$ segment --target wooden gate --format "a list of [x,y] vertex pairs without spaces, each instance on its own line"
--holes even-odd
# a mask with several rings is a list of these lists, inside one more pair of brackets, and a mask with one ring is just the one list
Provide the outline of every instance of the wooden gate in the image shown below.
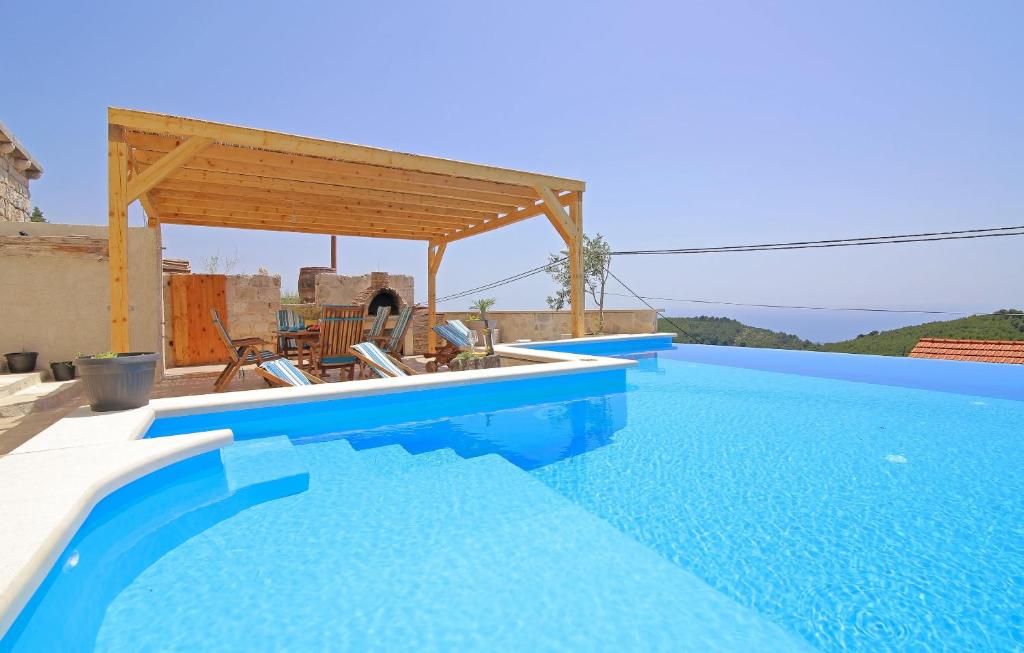
[[170,274],[171,294],[172,341],[176,367],[227,362],[227,351],[211,319],[211,308],[217,309],[226,328],[229,318],[226,308],[226,279],[225,275],[200,274]]

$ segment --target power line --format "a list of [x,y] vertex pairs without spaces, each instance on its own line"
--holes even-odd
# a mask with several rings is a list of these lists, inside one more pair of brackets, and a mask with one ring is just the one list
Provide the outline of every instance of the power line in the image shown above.
[[[998,313],[978,313],[970,311],[950,311],[919,309],[902,309],[851,307],[826,307],[816,306],[749,303],[713,300],[644,296],[644,299],[656,301],[669,301],[674,302],[747,307],[781,309],[791,309],[825,311],[844,311],[910,314],[963,315],[1000,316],[1004,315],[1017,316],[1024,316],[1024,312]],[[606,292],[606,295],[629,297],[634,296],[620,293]]]
[[703,339],[689,333],[673,320],[656,309],[646,301],[643,297],[636,293],[612,272],[609,267],[604,268],[608,274],[625,289],[635,297],[645,304],[648,308],[654,311],[656,315],[659,315],[675,328],[679,334],[687,336],[699,344],[707,344]]
[[547,264],[518,273],[478,287],[450,294],[434,300],[440,302],[448,301],[461,298],[472,294],[499,287],[545,272],[554,265],[565,260],[568,257],[563,257],[559,259],[550,261]]
[[912,243],[1013,236],[1024,236],[1024,225],[1018,226],[938,232],[928,232],[913,234],[906,234],[809,241],[800,241],[743,245],[646,250],[611,251],[611,255],[653,255],[721,253],[786,250],[841,247]]
[[[1011,236],[1024,236],[1024,225],[1000,227],[881,236],[876,236],[810,241],[798,241],[762,244],[651,250],[630,250],[609,252],[614,256],[723,253],[786,250],[909,243]],[[563,261],[568,257],[562,257],[537,267],[473,288],[450,294],[436,299],[437,302],[451,301],[476,293],[504,286],[548,271],[552,266]],[[746,304],[700,300],[675,300],[671,298],[652,298],[659,301],[690,301],[698,303],[759,306],[769,308],[798,308],[808,310],[834,310],[827,307],[810,307]],[[921,310],[907,311],[892,309],[852,309],[833,309],[836,310],[861,310],[875,312],[942,313]]]

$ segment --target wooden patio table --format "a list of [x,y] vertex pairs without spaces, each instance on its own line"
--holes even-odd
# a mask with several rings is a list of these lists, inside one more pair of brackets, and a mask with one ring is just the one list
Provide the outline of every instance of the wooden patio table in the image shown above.
[[[279,338],[291,338],[296,341],[297,357],[297,363],[300,368],[307,368],[312,364],[313,350],[316,346],[319,340],[320,332],[305,329],[299,331],[277,330],[273,333]],[[304,362],[304,355],[307,343],[309,346],[309,355],[310,359],[308,364]]]

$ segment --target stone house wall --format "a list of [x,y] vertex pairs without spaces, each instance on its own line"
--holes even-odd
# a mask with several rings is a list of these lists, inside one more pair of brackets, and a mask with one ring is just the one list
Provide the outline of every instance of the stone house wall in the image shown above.
[[270,343],[275,343],[274,332],[277,328],[277,312],[281,306],[281,280],[279,276],[263,275],[229,275],[226,280],[227,310],[230,333],[233,338],[259,337]]
[[0,155],[0,222],[28,222],[32,210],[29,189],[29,179],[15,167],[12,157],[5,155]]
[[[513,343],[519,340],[541,341],[571,337],[571,314],[567,311],[540,310],[536,311],[490,311],[488,316],[496,322],[501,343]],[[655,310],[645,309],[610,310],[605,309],[603,334],[640,334],[657,332],[657,316]],[[413,325],[414,352],[424,353],[427,348],[427,316],[425,307],[417,310]],[[466,311],[439,311],[437,315],[439,323],[452,319],[467,320],[472,313]],[[588,310],[585,314],[588,334],[597,331],[597,310]]]

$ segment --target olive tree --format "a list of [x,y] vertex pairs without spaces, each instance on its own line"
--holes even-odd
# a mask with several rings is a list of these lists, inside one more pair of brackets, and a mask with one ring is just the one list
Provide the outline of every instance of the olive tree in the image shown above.
[[[582,251],[583,277],[585,297],[589,296],[598,310],[597,331],[603,333],[604,316],[605,288],[609,278],[611,261],[611,247],[599,232],[592,237],[585,235]],[[547,298],[547,305],[553,310],[560,310],[571,304],[570,270],[569,266],[568,251],[563,250],[557,254],[550,254],[548,266],[546,270],[557,285],[555,293]]]

